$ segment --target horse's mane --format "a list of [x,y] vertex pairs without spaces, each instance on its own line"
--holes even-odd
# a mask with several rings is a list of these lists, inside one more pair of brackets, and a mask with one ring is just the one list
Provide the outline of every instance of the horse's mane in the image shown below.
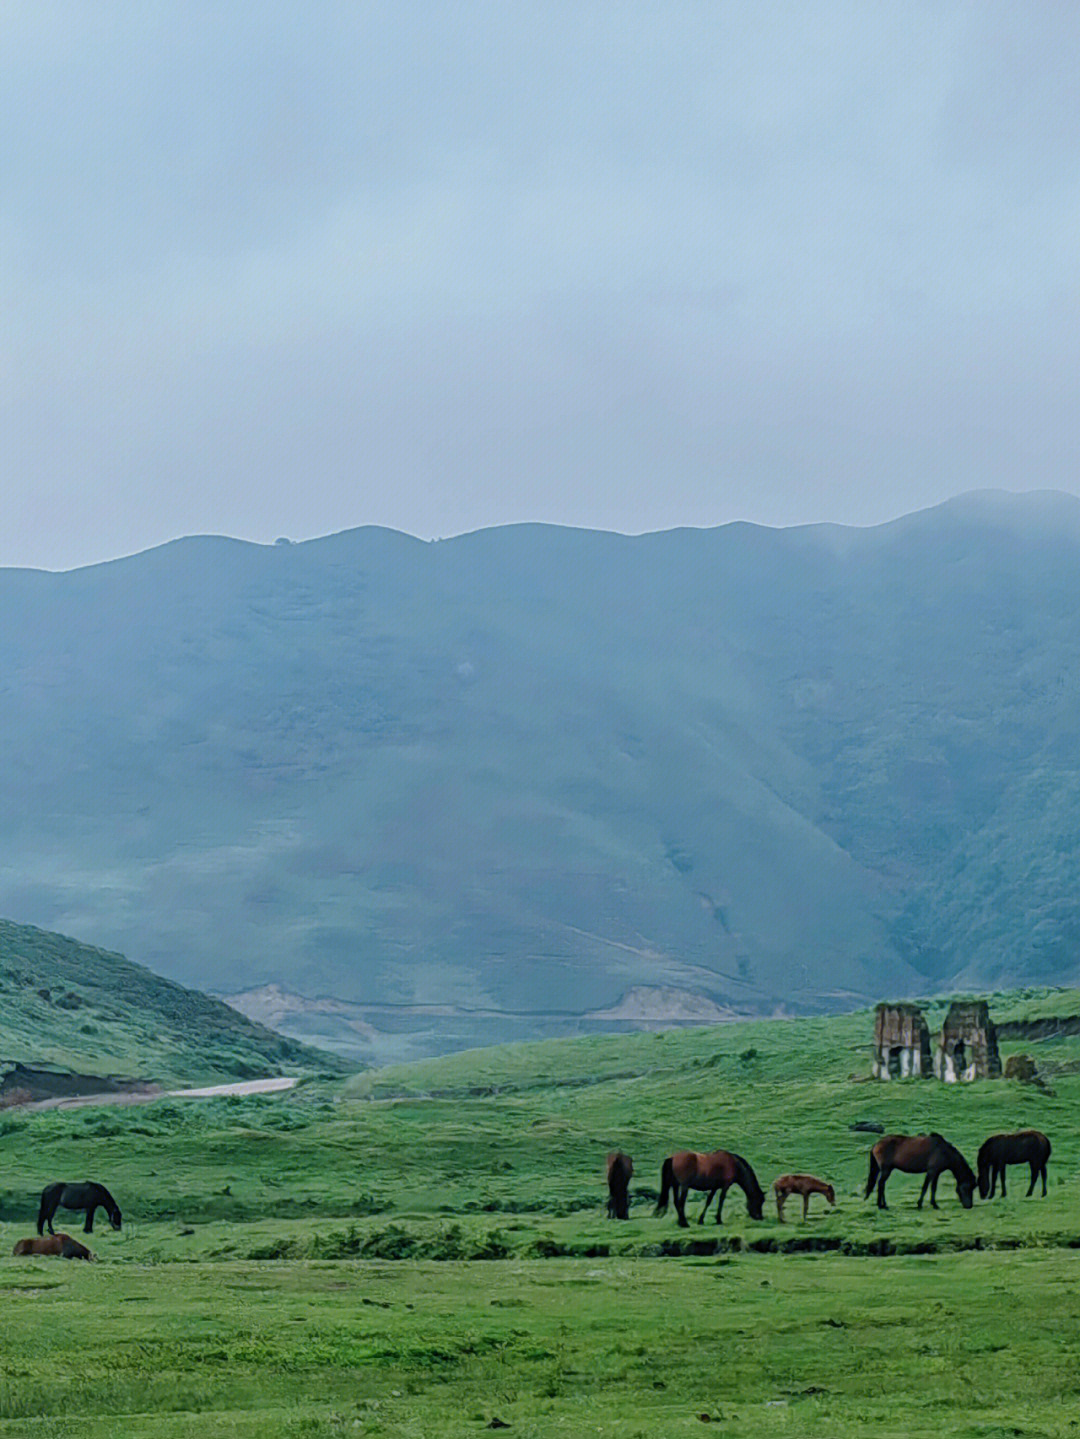
[[752,1194],[757,1198],[763,1200],[764,1194],[752,1168],[746,1160],[737,1154],[731,1152],[731,1157],[734,1163],[737,1180],[748,1195]]
[[936,1141],[945,1151],[950,1158],[955,1161],[954,1173],[958,1179],[962,1177],[969,1178],[974,1181],[976,1176],[962,1153],[939,1133],[932,1131],[929,1137]]

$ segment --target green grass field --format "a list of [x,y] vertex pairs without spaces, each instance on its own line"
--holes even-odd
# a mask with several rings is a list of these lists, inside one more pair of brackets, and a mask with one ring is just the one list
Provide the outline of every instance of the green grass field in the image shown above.
[[[123,1232],[94,1232],[97,1265],[0,1257],[0,1436],[462,1435],[483,1432],[497,1418],[518,1435],[693,1435],[713,1421],[734,1435],[1069,1435],[1080,1432],[1079,1040],[1066,1037],[1020,1046],[1035,1055],[1055,1093],[1003,1081],[953,1088],[929,1081],[866,1083],[871,1018],[866,1015],[532,1045],[458,1055],[334,1084],[310,1082],[288,1096],[0,1116],[0,1255],[32,1229],[40,1187],[53,1178],[95,1176],[111,1186],[126,1214]],[[1010,1197],[962,1211],[946,1175],[936,1211],[915,1211],[919,1179],[894,1175],[886,1214],[862,1199],[871,1136],[850,1129],[861,1118],[908,1130],[940,1129],[974,1161],[980,1139],[997,1130],[1034,1125],[1052,1137],[1049,1197],[1025,1199],[1026,1171],[1010,1171]],[[733,1148],[751,1160],[765,1188],[782,1169],[807,1169],[835,1182],[838,1207],[779,1225],[772,1207],[754,1224],[738,1190],[729,1195],[723,1224],[682,1229],[651,1212],[663,1156],[680,1146]],[[635,1156],[634,1203],[629,1223],[604,1219],[603,1154],[616,1144]],[[1047,1013],[1046,996],[1011,997],[1009,1014]]]

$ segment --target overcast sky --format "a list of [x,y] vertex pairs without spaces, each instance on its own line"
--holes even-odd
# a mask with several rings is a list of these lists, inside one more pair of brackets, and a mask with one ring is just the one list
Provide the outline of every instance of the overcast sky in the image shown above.
[[526,519],[635,531],[746,518],[776,524],[828,519],[867,524],[975,487],[1080,489],[1077,388],[1080,371],[1080,7],[1063,3],[820,3],[444,0],[295,4],[45,3],[7,3],[0,18],[2,509],[0,563],[71,567],[196,532],[301,538],[374,522],[428,537]]

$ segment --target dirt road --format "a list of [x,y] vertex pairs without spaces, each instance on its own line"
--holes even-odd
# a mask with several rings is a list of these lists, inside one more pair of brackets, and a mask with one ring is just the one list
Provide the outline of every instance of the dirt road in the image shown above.
[[122,1092],[109,1092],[54,1098],[32,1102],[18,1107],[19,1112],[53,1109],[67,1109],[98,1105],[128,1105],[146,1103],[162,1098],[197,1098],[227,1095],[245,1095],[278,1092],[292,1088],[299,1082],[297,1077],[279,1076],[200,1088],[173,1090],[164,1090],[156,1086],[148,1086],[144,1089]]

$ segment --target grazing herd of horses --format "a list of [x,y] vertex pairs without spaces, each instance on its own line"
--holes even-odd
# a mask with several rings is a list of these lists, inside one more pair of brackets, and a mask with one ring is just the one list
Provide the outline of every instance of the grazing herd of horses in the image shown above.
[[[958,1150],[941,1135],[885,1135],[872,1146],[864,1199],[877,1190],[877,1207],[886,1210],[885,1185],[892,1171],[925,1175],[917,1206],[920,1210],[929,1191],[931,1207],[937,1209],[937,1186],[942,1173],[952,1172],[961,1206],[971,1209],[976,1187],[982,1200],[993,1198],[1000,1179],[1002,1197],[1006,1197],[1005,1172],[1009,1164],[1028,1164],[1031,1178],[1027,1195],[1031,1196],[1040,1177],[1043,1197],[1047,1192],[1047,1164],[1052,1148],[1046,1135],[1034,1129],[991,1136],[979,1149],[977,1175]],[[707,1195],[697,1223],[702,1224],[713,1199],[717,1198],[715,1222],[721,1224],[724,1198],[734,1184],[744,1191],[749,1217],[762,1220],[765,1195],[750,1164],[739,1155],[719,1149],[709,1154],[680,1150],[662,1161],[660,1191],[655,1213],[662,1216],[673,1201],[680,1227],[688,1227],[685,1208],[690,1189]],[[785,1174],[772,1184],[780,1223],[784,1221],[784,1204],[793,1194],[802,1196],[804,1221],[812,1194],[822,1194],[830,1205],[836,1204],[833,1185],[808,1174]],[[634,1171],[631,1157],[618,1150],[607,1156],[608,1216],[614,1219],[629,1219],[629,1183]]]
[[[872,1146],[864,1199],[877,1189],[877,1207],[886,1210],[885,1185],[892,1171],[925,1175],[917,1206],[920,1210],[928,1192],[934,1209],[938,1182],[943,1173],[952,1172],[962,1207],[971,1209],[976,1187],[982,1200],[994,1198],[999,1180],[1003,1198],[1006,1194],[1006,1168],[1012,1164],[1028,1164],[1030,1171],[1029,1197],[1041,1178],[1042,1196],[1047,1194],[1047,1163],[1052,1150],[1048,1137],[1035,1129],[991,1136],[979,1149],[977,1175],[960,1152],[941,1135],[885,1135]],[[656,1214],[664,1214],[673,1201],[680,1227],[688,1227],[685,1208],[690,1189],[706,1195],[697,1223],[702,1224],[715,1197],[715,1223],[721,1224],[724,1201],[732,1185],[743,1189],[750,1218],[762,1220],[765,1195],[750,1164],[738,1154],[719,1149],[710,1153],[678,1151],[663,1160]],[[52,1183],[42,1192],[37,1221],[38,1236],[16,1241],[13,1255],[48,1255],[87,1260],[94,1258],[89,1249],[69,1235],[54,1231],[53,1220],[59,1208],[85,1213],[84,1233],[92,1233],[96,1209],[103,1208],[114,1231],[122,1229],[122,1214],[113,1196],[100,1182]],[[780,1176],[772,1183],[779,1222],[784,1220],[784,1203],[793,1195],[802,1196],[804,1221],[812,1194],[822,1194],[830,1206],[836,1203],[833,1185],[808,1174],[793,1173]],[[631,1157],[618,1150],[607,1156],[608,1216],[613,1219],[629,1219],[629,1184],[634,1172]]]

